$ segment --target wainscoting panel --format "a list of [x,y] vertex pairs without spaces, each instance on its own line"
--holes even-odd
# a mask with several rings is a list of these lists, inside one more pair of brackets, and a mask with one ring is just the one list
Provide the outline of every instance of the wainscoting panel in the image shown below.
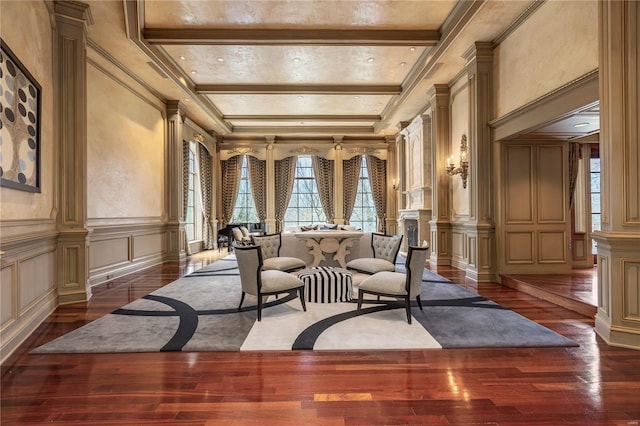
[[538,260],[540,264],[549,263],[567,263],[565,247],[567,243],[566,238],[566,233],[561,231],[556,232],[550,231],[552,232],[543,231],[538,233]]
[[566,223],[566,212],[564,200],[569,198],[566,197],[565,172],[565,157],[563,154],[563,147],[560,145],[538,145],[537,168],[537,199],[538,203],[537,222],[541,224],[544,223]]
[[624,308],[623,315],[624,320],[640,323],[640,263],[632,261],[623,261],[622,264],[624,277],[624,300],[623,304]]
[[533,185],[534,179],[532,173],[532,151],[530,146],[509,146],[506,150],[507,161],[506,171],[507,181],[509,184],[506,189],[506,223],[533,223]]
[[24,341],[57,306],[56,281],[56,274],[55,267],[57,231],[51,230],[46,232],[39,232],[29,235],[14,236],[2,241],[2,254],[0,266],[0,295],[1,299],[0,354],[3,361]]
[[610,257],[598,254],[598,261],[597,275],[598,285],[598,308],[599,314],[603,314],[609,317],[610,307],[610,284],[609,258]]
[[507,264],[533,264],[534,262],[533,252],[534,242],[534,237],[532,232],[507,232],[506,237],[506,250],[507,258],[506,260]]
[[102,268],[128,263],[130,262],[131,258],[129,250],[130,240],[130,236],[118,236],[118,237],[111,239],[92,242],[90,249],[90,270],[98,270]]
[[156,264],[161,263],[165,260],[166,246],[166,226],[157,220],[150,223],[134,223],[130,218],[119,225],[99,225],[93,224],[90,239],[90,285],[93,286]]

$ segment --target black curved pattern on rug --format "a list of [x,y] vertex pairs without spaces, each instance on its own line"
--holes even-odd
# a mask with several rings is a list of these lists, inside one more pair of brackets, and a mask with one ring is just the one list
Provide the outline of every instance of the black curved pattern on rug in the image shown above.
[[[234,308],[207,310],[194,310],[190,305],[175,299],[150,294],[141,298],[162,303],[172,308],[173,311],[140,310],[119,308],[111,313],[114,315],[122,315],[156,317],[179,317],[179,325],[174,335],[160,350],[161,352],[182,351],[184,347],[191,339],[196,332],[200,316],[211,315],[218,315],[237,314],[238,312],[253,311],[258,310],[256,305],[244,307],[242,309]],[[263,304],[263,308],[266,308],[286,303],[296,298],[296,294],[289,294],[286,296]]]

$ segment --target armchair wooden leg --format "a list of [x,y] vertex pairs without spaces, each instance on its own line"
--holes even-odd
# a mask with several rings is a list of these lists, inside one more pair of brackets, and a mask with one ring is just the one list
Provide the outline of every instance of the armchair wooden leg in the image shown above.
[[362,290],[358,290],[358,298],[357,311],[360,311],[362,305],[363,299],[363,292]]
[[405,299],[405,303],[407,316],[408,324],[411,324],[411,300],[409,296],[407,295]]
[[422,302],[421,303],[420,295],[417,295],[416,298],[419,308],[422,312],[423,309]]
[[262,302],[262,296],[259,292],[258,295],[257,300],[258,298],[257,305],[257,321],[261,321]]
[[240,303],[238,307],[238,311],[240,311],[245,297],[245,293],[243,290],[241,297]]

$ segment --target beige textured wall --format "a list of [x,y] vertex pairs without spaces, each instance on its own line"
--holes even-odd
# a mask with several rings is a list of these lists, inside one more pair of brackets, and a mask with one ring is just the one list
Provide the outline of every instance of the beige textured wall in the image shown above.
[[502,42],[495,50],[494,84],[496,96],[496,117],[500,117],[516,109],[593,70],[598,68],[598,11],[597,1],[547,1],[528,19]]
[[88,175],[88,219],[162,217],[164,208],[164,121],[158,109],[108,75],[89,64],[87,68],[88,92],[88,117],[87,122],[88,142],[87,153]]
[[42,87],[41,98],[41,115],[40,168],[41,193],[32,193],[4,187],[0,187],[0,220],[27,219],[47,219],[52,217],[55,197],[54,172],[54,142],[54,110],[52,66],[52,32],[48,9],[43,1],[26,2],[10,1],[2,1],[0,5],[0,34],[3,40]]
[[[460,141],[463,134],[469,135],[469,124],[470,92],[467,78],[460,78],[451,88],[451,138],[449,152],[446,157],[453,155],[456,166],[459,165]],[[457,217],[470,215],[469,194],[469,186],[465,189],[462,185],[462,181],[459,175],[451,177],[452,189],[452,207]]]

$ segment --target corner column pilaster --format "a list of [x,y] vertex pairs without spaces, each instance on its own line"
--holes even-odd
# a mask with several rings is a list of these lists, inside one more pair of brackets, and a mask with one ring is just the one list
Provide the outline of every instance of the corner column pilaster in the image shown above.
[[92,294],[89,279],[89,241],[90,229],[86,228],[87,212],[87,84],[86,57],[87,29],[93,22],[88,4],[77,2],[55,2],[54,7],[56,23],[55,68],[58,89],[57,96],[57,111],[59,151],[59,180],[57,225],[59,233],[57,245],[57,281],[58,303],[65,304],[89,300]]
[[467,277],[481,282],[486,281],[495,282],[497,278],[496,265],[496,246],[494,216],[494,207],[493,146],[489,122],[493,115],[493,46],[491,42],[477,42],[465,53],[464,58],[468,61],[467,65],[470,93],[469,156],[470,220],[465,226],[469,251],[469,261],[466,271]]
[[385,226],[386,234],[393,235],[398,234],[398,227],[397,223],[399,210],[398,209],[398,190],[398,178],[397,165],[398,165],[396,144],[397,138],[393,136],[386,137],[387,147],[387,184],[387,209],[385,219]]
[[275,205],[275,165],[274,152],[275,136],[269,134],[266,138],[267,145],[266,150],[266,188],[267,194],[266,198],[267,202],[267,220],[266,218],[267,232],[270,234],[276,232]]
[[451,265],[452,254],[451,249],[452,239],[450,217],[451,206],[450,185],[450,178],[445,171],[447,154],[450,142],[450,114],[449,110],[450,90],[447,84],[434,85],[431,101],[433,148],[431,152],[433,193],[432,218],[429,223],[431,234],[430,265]]
[[184,227],[183,172],[183,148],[184,114],[180,102],[176,100],[167,101],[166,109],[167,121],[167,134],[165,164],[166,168],[166,200],[167,222],[167,260],[180,261],[186,258],[186,235]]
[[597,243],[598,275],[598,310],[595,320],[596,333],[610,345],[631,348],[640,349],[640,199],[638,188],[640,160],[638,112],[640,108],[640,69],[639,65],[640,42],[640,2],[599,1],[599,55],[601,187],[601,216],[602,230],[592,234]]

